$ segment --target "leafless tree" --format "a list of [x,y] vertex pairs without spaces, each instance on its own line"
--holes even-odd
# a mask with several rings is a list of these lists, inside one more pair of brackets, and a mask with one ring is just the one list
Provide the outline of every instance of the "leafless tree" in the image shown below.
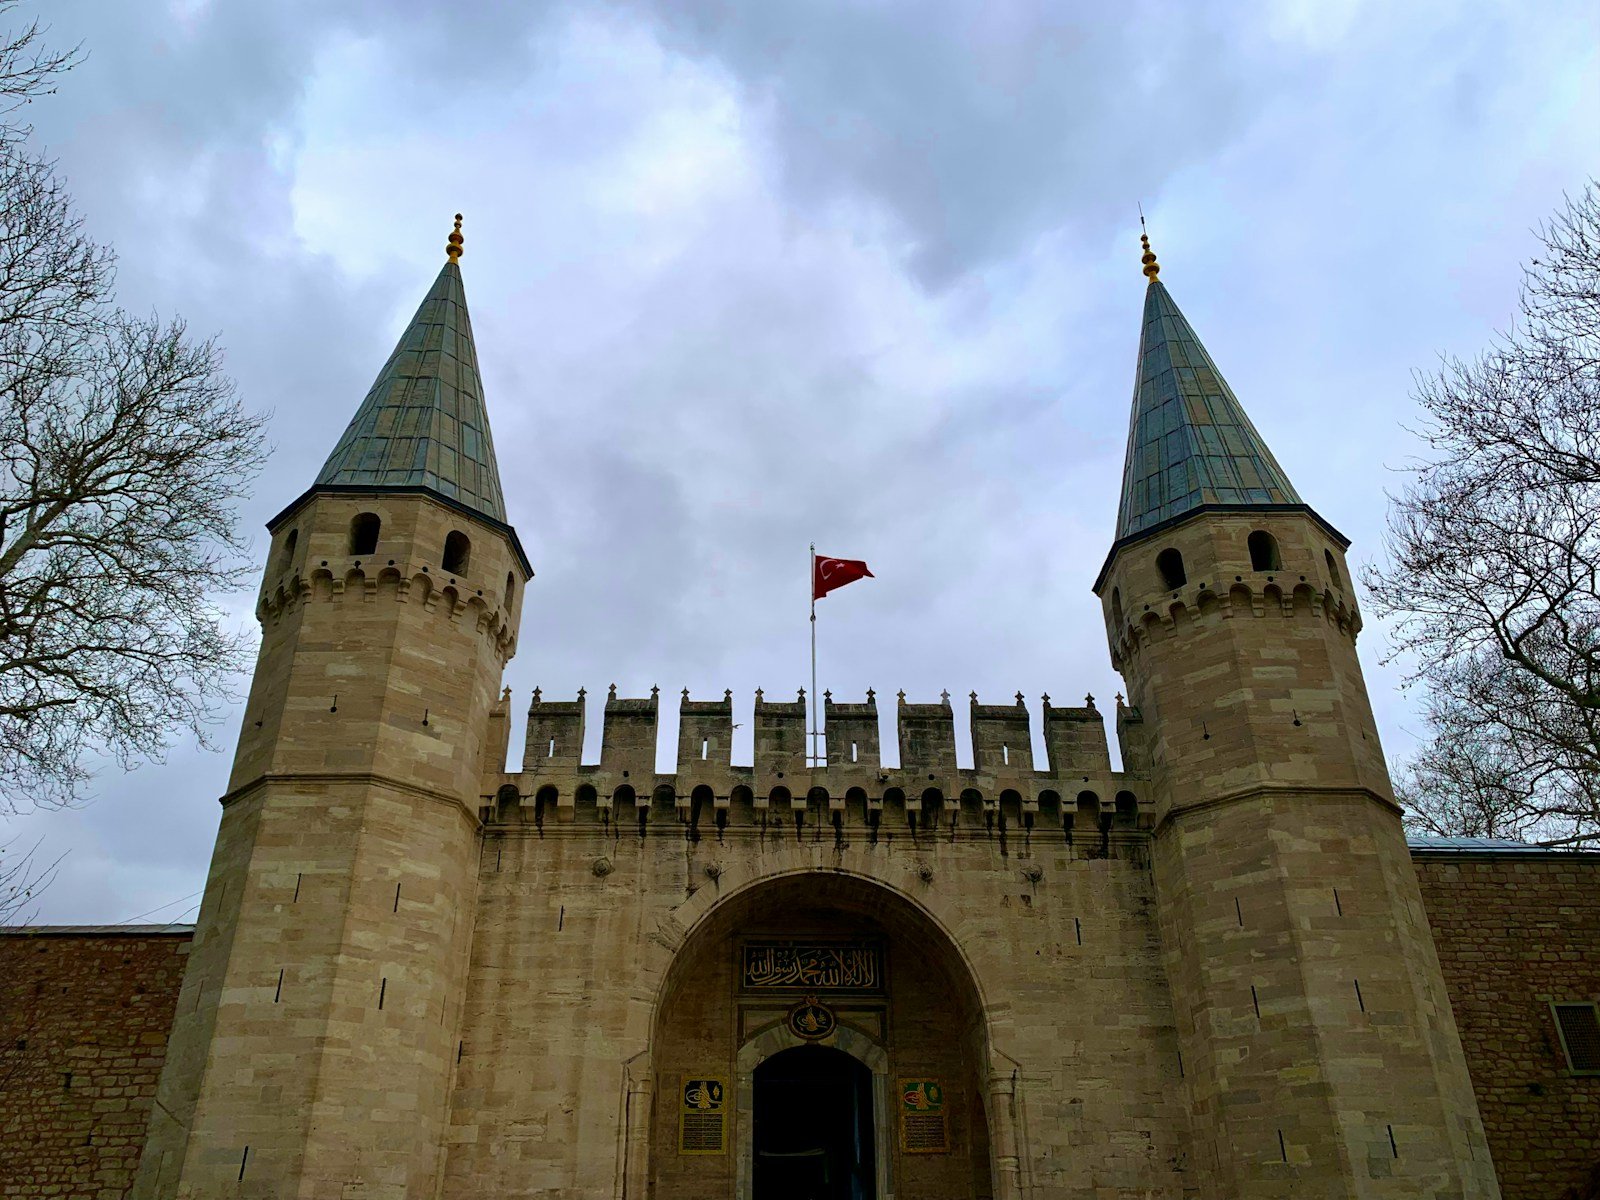
[[28,924],[32,917],[31,906],[35,897],[54,879],[60,860],[46,863],[38,859],[39,844],[27,845],[15,838],[0,843],[0,927]]
[[67,801],[81,792],[91,749],[127,764],[159,755],[180,730],[203,734],[246,651],[245,639],[226,630],[215,597],[241,584],[245,545],[236,531],[235,500],[265,459],[263,420],[237,401],[214,341],[191,339],[182,321],[130,315],[113,303],[113,253],[88,238],[52,163],[37,154],[17,117],[23,105],[49,92],[75,58],[42,50],[37,26],[0,40],[0,811]]
[[1503,832],[1568,843],[1600,839],[1600,189],[1593,182],[1540,229],[1544,251],[1525,268],[1518,323],[1475,360],[1447,359],[1434,374],[1419,379],[1417,397],[1428,419],[1420,431],[1432,452],[1391,506],[1387,565],[1366,574],[1379,611],[1396,618],[1395,648],[1414,657],[1412,681],[1426,686],[1433,741],[1400,776],[1417,807],[1415,822],[1440,832]]
[[[4,1108],[6,1098],[32,1088],[53,1065],[52,1057],[41,1052],[41,1035],[45,1028],[45,1002],[34,980],[23,978],[29,972],[18,970],[14,961],[0,975],[0,1108]],[[37,859],[39,844],[25,845],[15,839],[0,843],[0,929],[29,924],[33,900],[51,882],[60,860],[46,864]],[[0,1178],[5,1164],[0,1160]]]

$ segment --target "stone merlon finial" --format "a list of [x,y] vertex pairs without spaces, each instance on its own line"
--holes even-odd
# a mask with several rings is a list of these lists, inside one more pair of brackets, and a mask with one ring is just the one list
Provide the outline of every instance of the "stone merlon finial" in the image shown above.
[[1044,692],[1041,697],[1044,707],[1048,707],[1050,703],[1050,696],[1048,692]]
[[1086,702],[1086,708],[1093,711],[1095,708],[1095,701],[1092,694],[1086,694],[1085,700]]
[[463,248],[464,240],[461,232],[462,214],[456,213],[454,219],[454,227],[447,240],[446,254],[450,262],[455,263],[464,252]]
[[875,690],[870,687],[866,691],[866,701],[870,704],[875,702]]
[[1023,693],[1019,690],[1015,695],[1015,701],[1017,706],[1021,707],[1025,706],[1025,701]]
[[617,686],[615,683],[609,684],[608,695],[608,699],[616,699]]
[[978,703],[978,693],[974,690],[970,692],[970,702],[975,707]]
[[542,692],[541,687],[537,686],[533,690],[532,695],[532,699],[535,704],[541,702]]
[[577,694],[577,699],[580,704],[586,699],[586,688],[580,687]]
[[950,702],[950,695],[947,689],[941,690],[941,703],[948,707]]

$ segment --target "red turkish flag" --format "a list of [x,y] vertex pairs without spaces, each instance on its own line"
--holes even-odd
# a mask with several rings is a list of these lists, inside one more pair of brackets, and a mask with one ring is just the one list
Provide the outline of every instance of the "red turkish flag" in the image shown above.
[[864,577],[874,577],[864,561],[844,559],[813,555],[813,600],[823,598],[831,591]]

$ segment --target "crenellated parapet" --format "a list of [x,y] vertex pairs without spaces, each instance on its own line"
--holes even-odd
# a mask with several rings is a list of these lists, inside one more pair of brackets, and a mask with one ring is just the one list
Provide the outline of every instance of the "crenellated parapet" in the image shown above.
[[497,598],[452,581],[443,584],[424,568],[408,576],[392,565],[370,573],[357,565],[338,575],[328,568],[313,568],[306,577],[297,572],[262,594],[255,612],[263,627],[280,624],[296,605],[312,602],[341,602],[349,600],[419,604],[424,610],[482,634],[491,641],[504,662],[515,654],[516,628],[514,617]]
[[[675,771],[657,772],[660,690],[641,698],[618,697],[613,685],[606,698],[599,763],[582,762],[586,696],[550,701],[536,688],[527,715],[527,736],[521,772],[486,776],[482,790],[484,819],[493,824],[603,826],[651,831],[770,829],[772,824],[884,830],[1002,833],[1045,827],[1092,838],[1144,827],[1146,776],[1138,771],[1113,771],[1103,718],[1092,702],[1073,708],[1043,704],[1048,765],[1035,763],[1030,713],[1019,694],[1012,705],[986,705],[971,696],[972,767],[958,766],[952,705],[947,693],[936,703],[911,703],[901,692],[893,709],[881,715],[871,691],[862,702],[839,702],[824,694],[824,730],[813,759],[807,732],[808,709],[803,691],[790,702],[755,694],[752,762],[733,763],[734,697],[695,701],[685,689],[680,698]],[[889,718],[900,753],[896,765],[882,761],[880,716]]]

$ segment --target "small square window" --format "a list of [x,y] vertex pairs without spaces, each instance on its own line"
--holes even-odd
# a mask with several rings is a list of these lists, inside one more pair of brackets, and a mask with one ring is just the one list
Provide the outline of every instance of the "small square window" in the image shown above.
[[1591,1001],[1578,1002],[1555,1002],[1551,1005],[1561,1043],[1570,1072],[1580,1075],[1600,1075],[1600,1006]]

